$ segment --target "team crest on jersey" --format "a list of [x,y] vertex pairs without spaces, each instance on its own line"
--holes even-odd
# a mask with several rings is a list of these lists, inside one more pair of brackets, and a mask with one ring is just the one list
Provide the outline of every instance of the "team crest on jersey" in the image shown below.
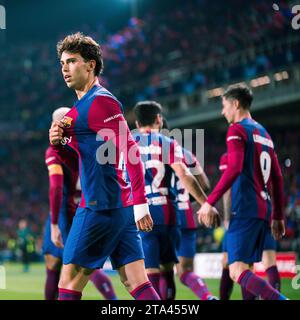
[[74,120],[70,117],[64,116],[62,120],[61,121],[63,124],[65,128],[70,128],[72,123],[72,120]]

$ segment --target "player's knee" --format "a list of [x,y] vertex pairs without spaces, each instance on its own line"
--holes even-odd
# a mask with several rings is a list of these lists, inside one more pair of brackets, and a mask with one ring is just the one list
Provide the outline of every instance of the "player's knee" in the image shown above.
[[68,277],[66,277],[62,275],[61,274],[60,279],[58,285],[59,288],[68,288],[70,284],[71,280],[70,277],[68,281]]
[[82,268],[82,270],[81,271],[84,276],[89,276],[96,270],[94,269],[86,268]]
[[46,266],[48,270],[57,271],[61,269],[61,263],[62,265],[61,259],[53,257],[48,256],[45,258]]
[[271,251],[264,251],[263,254],[262,258],[262,262],[266,270],[267,269],[275,264],[276,266],[276,253],[277,252],[269,250]]
[[125,288],[128,292],[132,291],[132,286],[129,280],[124,277],[120,277],[120,280],[122,284],[123,284]]
[[230,268],[229,269],[230,278],[235,282],[237,282],[239,277],[239,274],[237,269],[232,267]]

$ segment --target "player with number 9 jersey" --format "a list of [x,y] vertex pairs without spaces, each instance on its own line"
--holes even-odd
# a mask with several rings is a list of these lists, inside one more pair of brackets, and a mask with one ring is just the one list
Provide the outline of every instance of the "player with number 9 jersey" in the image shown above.
[[279,163],[274,148],[274,144],[269,134],[264,127],[253,119],[250,112],[253,96],[251,89],[245,85],[238,84],[229,87],[222,96],[222,113],[230,125],[228,129],[226,138],[227,148],[227,167],[216,187],[208,197],[207,201],[198,212],[199,219],[208,225],[211,207],[231,188],[232,212],[227,237],[228,260],[230,277],[242,287],[256,297],[260,297],[264,300],[286,300],[286,297],[252,272],[249,266],[255,262],[259,262],[262,258],[263,248],[271,220],[271,230],[273,237],[278,241],[285,233],[283,202],[283,179]]
[[[271,196],[270,198],[271,191],[272,175],[271,177],[272,170],[277,170],[279,166],[272,139],[264,127],[257,122],[250,118],[246,118],[241,121],[230,125],[226,139],[227,143],[228,157],[233,153],[238,154],[243,158],[242,169],[241,173],[234,182],[232,186],[232,215],[237,218],[256,218],[270,221],[272,211]],[[221,193],[224,189],[228,190],[227,185],[223,186],[222,181],[223,176],[220,182],[208,198],[208,202],[211,204],[215,203]],[[281,212],[282,194],[278,194],[279,198],[274,199],[274,204],[273,213],[275,218],[281,218]]]

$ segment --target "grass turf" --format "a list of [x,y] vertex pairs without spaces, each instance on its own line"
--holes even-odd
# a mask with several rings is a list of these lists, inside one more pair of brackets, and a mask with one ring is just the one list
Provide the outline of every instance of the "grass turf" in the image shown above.
[[[29,272],[26,273],[22,272],[22,265],[17,263],[5,263],[6,283],[6,289],[0,289],[0,300],[43,300],[44,296],[45,266],[41,263],[35,263],[30,265]],[[106,273],[110,276],[119,299],[125,300],[133,298],[126,291],[121,283],[117,273]],[[179,280],[176,277],[176,299],[181,300],[198,300],[191,290],[181,284]],[[300,300],[300,289],[296,290],[292,288],[291,279],[282,279],[282,293],[292,300]],[[88,283],[88,284],[84,291],[83,298],[85,300],[102,300],[103,298],[100,293],[96,290],[92,283]],[[213,294],[217,296],[219,295],[219,279],[205,279],[206,283]],[[241,300],[241,295],[239,286],[235,284],[231,299],[234,300]]]

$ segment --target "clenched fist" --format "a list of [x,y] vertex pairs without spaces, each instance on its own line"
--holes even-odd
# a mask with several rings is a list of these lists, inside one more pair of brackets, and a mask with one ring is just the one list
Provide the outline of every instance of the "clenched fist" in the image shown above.
[[63,124],[59,121],[53,121],[50,129],[49,130],[49,138],[50,144],[54,145],[58,145],[63,138],[63,128],[64,128]]

